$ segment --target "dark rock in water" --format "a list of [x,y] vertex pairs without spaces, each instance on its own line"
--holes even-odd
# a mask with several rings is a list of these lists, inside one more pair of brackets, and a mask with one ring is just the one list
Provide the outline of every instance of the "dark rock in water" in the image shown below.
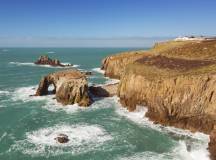
[[84,72],[81,72],[84,74],[88,76],[88,75],[92,75],[92,72],[88,71]]
[[65,65],[61,63],[58,59],[52,59],[45,55],[46,56],[40,56],[39,58],[35,63],[35,64],[40,65],[44,65],[57,66],[64,67],[69,66],[73,66],[70,64]]
[[68,136],[64,134],[59,134],[55,139],[57,142],[62,143],[67,143],[69,140]]
[[114,84],[110,84],[102,86],[90,86],[89,88],[89,92],[96,97],[111,97],[115,95],[117,95],[117,93],[118,83]]

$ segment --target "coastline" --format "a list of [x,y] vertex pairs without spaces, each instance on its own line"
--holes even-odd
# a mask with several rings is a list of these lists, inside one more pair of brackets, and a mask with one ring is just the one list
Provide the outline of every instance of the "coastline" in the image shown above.
[[142,105],[147,106],[148,110],[145,115],[156,124],[158,123],[167,126],[173,126],[178,128],[187,129],[193,132],[200,131],[210,135],[211,140],[208,148],[211,153],[211,159],[215,159],[214,150],[215,146],[214,142],[214,128],[215,124],[214,115],[216,115],[214,104],[216,100],[214,94],[215,87],[214,86],[216,78],[215,75],[215,69],[216,47],[215,49],[216,41],[214,40],[199,40],[179,41],[172,41],[157,43],[153,48],[148,51],[142,52],[133,51],[109,56],[102,61],[102,68],[105,72],[105,76],[121,79],[118,89],[118,94],[121,104],[129,110],[133,112],[137,107],[137,105]]

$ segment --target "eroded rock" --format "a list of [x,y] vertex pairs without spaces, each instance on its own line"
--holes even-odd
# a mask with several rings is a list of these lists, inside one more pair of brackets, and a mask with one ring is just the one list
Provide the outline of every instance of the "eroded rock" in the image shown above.
[[73,66],[70,64],[65,65],[61,63],[58,59],[52,59],[45,55],[44,56],[40,56],[39,58],[35,63],[35,64],[40,65],[44,65],[57,66],[64,67],[69,66]]
[[49,93],[48,89],[50,85],[54,85],[54,90],[50,92],[57,95],[56,96],[57,101],[65,105],[78,103],[81,106],[89,106],[92,102],[92,100],[89,94],[88,89],[88,84],[86,76],[78,70],[74,70],[70,69],[72,70],[68,70],[56,72],[43,77],[40,82],[39,86],[36,92],[36,96],[41,96],[49,94]]
[[137,105],[147,106],[148,110],[146,116],[148,117],[156,123],[173,126],[185,129],[188,129],[193,132],[200,131],[209,134],[211,133],[209,147],[212,159],[216,159],[216,132],[214,128],[216,124],[216,93],[215,95],[216,87],[216,39],[208,40],[198,41],[170,41],[158,43],[150,50],[142,53],[136,58],[136,53],[135,51],[128,55],[121,54],[107,57],[103,62],[102,67],[105,71],[106,76],[119,78],[120,82],[118,90],[118,94],[121,104],[130,111],[134,111]]
[[89,89],[90,93],[97,97],[111,97],[115,95],[117,95],[118,83],[114,84],[112,84],[100,86],[90,86]]
[[63,134],[59,134],[55,139],[57,142],[61,143],[65,143],[69,142],[69,139],[67,135]]

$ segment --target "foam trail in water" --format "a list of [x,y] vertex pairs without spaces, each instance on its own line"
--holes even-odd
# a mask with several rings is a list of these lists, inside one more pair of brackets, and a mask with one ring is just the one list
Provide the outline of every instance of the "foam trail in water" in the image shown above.
[[48,51],[47,53],[50,54],[54,54],[56,52],[52,51]]
[[[71,65],[63,67],[59,66],[44,65],[37,65],[33,63],[29,62],[22,62],[24,63],[18,62],[10,62],[8,63],[13,65],[20,66],[28,66],[39,67],[54,68],[76,68],[80,66],[81,65],[75,65],[77,64],[70,66]],[[65,62],[67,63],[62,63],[63,65],[67,65],[71,63],[69,63]]]
[[5,137],[7,136],[7,132],[4,132],[0,137],[0,143],[4,138]]
[[[112,136],[107,133],[102,127],[97,125],[79,124],[74,125],[64,124],[59,124],[57,125],[52,127],[44,128],[31,132],[26,133],[26,139],[18,141],[9,149],[12,150],[18,150],[24,153],[24,154],[28,154],[34,156],[52,156],[64,154],[78,154],[88,152],[93,150],[96,149],[98,150],[101,145],[107,141],[112,140]],[[59,134],[65,134],[69,137],[69,142],[64,144],[62,144],[58,143],[55,139]]]
[[[157,130],[164,133],[170,134],[171,136],[182,137],[190,137],[192,141],[187,142],[183,140],[179,141],[179,143],[173,151],[172,154],[174,157],[178,157],[183,160],[185,159],[188,160],[209,160],[209,153],[207,149],[208,146],[209,136],[202,133],[196,132],[198,133],[192,133],[189,131],[176,128],[172,127],[165,127],[161,125],[157,124],[155,124],[146,117],[144,116],[147,111],[147,108],[142,106],[137,106],[137,109],[133,112],[129,112],[124,108],[119,106],[121,105],[119,104],[118,103],[119,107],[117,107],[116,112],[120,115],[125,117],[134,122],[142,127],[145,126],[145,127],[149,127],[155,130]],[[189,145],[190,150],[186,149]],[[180,153],[175,156],[175,153]]]
[[11,92],[8,91],[0,90],[0,96],[3,95],[7,95]]
[[106,72],[100,68],[94,68],[92,69],[95,73],[96,72],[103,74]]

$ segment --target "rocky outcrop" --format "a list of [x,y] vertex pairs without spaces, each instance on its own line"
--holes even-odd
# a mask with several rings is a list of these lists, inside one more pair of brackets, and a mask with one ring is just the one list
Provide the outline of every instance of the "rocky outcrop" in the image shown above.
[[120,98],[121,103],[125,106],[131,111],[135,110],[137,105],[143,105],[148,107],[147,117],[156,122],[166,125],[170,125],[181,128],[188,129],[192,131],[202,131],[206,133],[210,133],[214,126],[216,122],[216,105],[216,97],[215,93],[216,87],[216,74],[210,75],[202,75],[204,76],[196,75],[182,75],[170,77],[166,77],[153,79],[140,75],[131,73],[124,76],[120,82],[118,94]]
[[214,126],[214,128],[210,134],[210,138],[209,147],[208,148],[211,154],[211,158],[212,160],[216,160],[216,129]]
[[78,103],[81,106],[89,106],[92,102],[91,98],[88,91],[88,84],[87,79],[85,75],[79,71],[75,70],[64,70],[66,71],[61,71],[50,74],[42,78],[36,93],[36,96],[41,96],[46,95],[50,93],[48,89],[51,84],[54,86],[54,90],[50,92],[54,94],[55,92],[57,101],[65,105],[70,104]]
[[101,86],[91,86],[90,85],[89,90],[93,96],[94,95],[96,97],[111,97],[115,95],[117,95],[117,93],[118,83],[114,84],[110,84]]
[[40,65],[44,65],[57,66],[64,67],[69,66],[73,66],[70,64],[65,65],[61,63],[58,59],[52,59],[45,55],[46,56],[40,56],[39,58],[35,63],[35,64]]
[[113,78],[120,79],[120,78],[124,71],[126,66],[131,63],[132,63],[138,59],[139,59],[145,56],[146,55],[148,55],[148,53],[142,54],[146,51],[130,51],[132,52],[127,52],[116,55],[106,57],[102,62],[102,66],[101,69],[105,71],[104,75],[108,77]]
[[63,134],[59,134],[55,139],[57,142],[61,143],[65,143],[69,142],[69,139],[67,135]]
[[209,149],[213,158],[211,159],[216,159],[215,151],[216,153],[216,133],[214,127],[216,123],[216,71],[216,39],[210,40],[194,41],[170,41],[156,44],[151,50],[139,54],[138,58],[134,60],[133,55],[136,55],[132,52],[130,56],[118,55],[107,58],[103,61],[102,69],[104,69],[107,76],[120,78],[120,82],[118,90],[118,95],[123,106],[128,108],[131,111],[135,110],[137,105],[142,105],[148,108],[146,115],[148,117],[156,123],[160,123],[165,125],[169,125],[193,131],[201,131],[208,134],[212,133],[210,137]]

